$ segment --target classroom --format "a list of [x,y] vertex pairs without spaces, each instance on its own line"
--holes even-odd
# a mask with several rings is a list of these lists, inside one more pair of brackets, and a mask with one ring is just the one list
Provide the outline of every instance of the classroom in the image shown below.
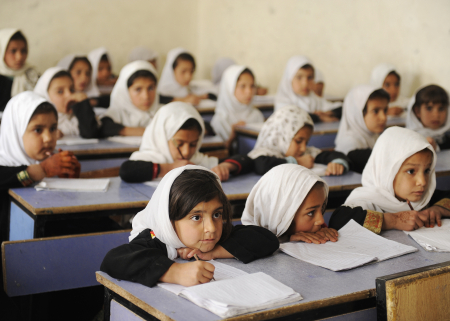
[[1,259],[0,320],[8,320],[322,320],[447,320],[450,313],[450,78],[450,2],[446,0],[377,0],[244,0],[211,1],[205,0],[114,0],[0,0],[0,227]]

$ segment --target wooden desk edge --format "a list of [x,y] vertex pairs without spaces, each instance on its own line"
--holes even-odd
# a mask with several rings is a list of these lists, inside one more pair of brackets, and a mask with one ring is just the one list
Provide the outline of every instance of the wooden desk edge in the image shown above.
[[329,188],[329,192],[341,191],[352,190],[354,189],[362,186],[362,184],[355,184],[351,185],[347,185],[331,186]]
[[69,145],[65,150],[72,151],[75,156],[90,155],[114,154],[128,153],[132,153],[139,150],[139,146],[137,147],[112,148],[104,149],[96,149],[76,150],[71,150]]
[[[259,132],[254,130],[245,128],[238,127],[235,129],[236,133],[241,134],[247,135],[252,137],[257,138],[259,134]],[[337,130],[331,129],[330,130],[326,130],[314,131],[312,134],[312,136],[324,135],[333,134],[337,134]]]
[[[228,320],[247,320],[250,318],[253,320],[265,320],[270,318],[286,316],[292,314],[339,304],[359,300],[370,298],[376,296],[376,289],[375,288],[338,296],[320,300],[280,307],[272,310],[256,312],[250,314],[246,314],[227,319]],[[103,278],[100,274],[96,273],[96,278],[98,282],[108,288],[137,306],[148,313],[162,320],[173,320],[162,312],[154,308],[145,302],[134,296],[122,288],[107,279]]]

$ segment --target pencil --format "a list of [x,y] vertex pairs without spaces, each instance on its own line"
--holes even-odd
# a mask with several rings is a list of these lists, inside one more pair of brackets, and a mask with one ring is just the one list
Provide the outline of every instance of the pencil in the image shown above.
[[[197,255],[198,254],[194,254],[194,259],[195,257],[196,261],[199,261],[199,259]],[[213,279],[215,281],[214,277],[212,277],[212,281]]]
[[414,210],[409,200],[407,200],[407,203],[411,210],[414,211]]

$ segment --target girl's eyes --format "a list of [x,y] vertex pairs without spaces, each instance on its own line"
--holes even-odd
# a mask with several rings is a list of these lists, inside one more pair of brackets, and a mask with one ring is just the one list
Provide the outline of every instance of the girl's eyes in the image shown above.
[[222,214],[221,212],[217,212],[213,214],[213,218],[219,218],[223,215]]
[[294,141],[298,144],[301,144],[303,142],[302,138],[301,140],[296,140]]
[[56,92],[59,94],[63,94],[64,91],[61,89]]
[[432,106],[428,106],[427,105],[426,110],[431,112],[433,108]]
[[41,134],[43,132],[42,128],[37,128],[34,130],[37,134]]
[[411,169],[406,171],[408,174],[414,174],[415,170],[414,169]]
[[426,169],[425,172],[425,174],[429,174],[431,170],[432,169]]
[[190,144],[191,149],[192,148],[196,148],[197,146],[197,144]]
[[312,211],[306,214],[310,217],[313,217],[314,215],[314,211]]
[[201,217],[199,216],[201,215],[195,215],[191,217],[191,220],[195,221],[199,221]]
[[50,130],[51,133],[52,131],[52,133],[56,131],[57,130],[57,126],[52,126]]

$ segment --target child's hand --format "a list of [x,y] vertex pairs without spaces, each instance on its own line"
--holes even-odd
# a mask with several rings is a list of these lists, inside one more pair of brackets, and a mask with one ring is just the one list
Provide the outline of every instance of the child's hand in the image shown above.
[[290,236],[290,241],[302,241],[307,243],[322,244],[326,243],[329,240],[322,235],[317,233],[307,232],[299,232]]
[[192,286],[196,285],[210,282],[214,275],[215,266],[210,263],[203,261],[194,261],[196,262],[182,263],[173,263],[169,269],[160,279],[160,281],[165,282],[179,284],[185,286]]
[[335,175],[342,175],[344,172],[344,167],[342,164],[334,163],[330,162],[329,164],[328,162],[327,168],[325,174],[326,176]]
[[47,177],[59,176],[60,177],[79,177],[80,169],[80,165],[78,161],[74,156],[72,152],[66,151],[62,151],[49,157],[40,163],[40,165],[43,169]]
[[183,247],[185,248],[179,248],[177,249],[178,257],[179,257],[184,260],[190,260],[192,256],[193,255],[189,256],[188,255],[195,250],[192,249],[187,247]]
[[411,231],[419,228],[424,226],[424,222],[428,220],[425,215],[420,213],[416,211],[401,211],[403,212],[391,213],[384,213],[383,217],[384,216],[382,228],[383,230],[394,229],[402,230],[407,231]]
[[431,137],[427,137],[427,141],[431,144],[435,151],[437,150],[437,144],[435,140]]
[[197,106],[200,102],[201,98],[193,94],[189,94],[189,95],[185,97],[182,99],[180,100],[191,104],[194,106]]
[[296,159],[298,164],[310,169],[313,168],[314,164],[314,158],[310,155],[302,155],[304,156],[296,157]]
[[425,227],[429,227],[433,228],[435,224],[436,223],[439,227],[442,225],[441,218],[444,216],[450,217],[450,210],[444,209],[443,207],[437,206],[431,206],[430,208],[420,211],[419,214],[423,215],[425,220]]
[[398,107],[390,107],[388,110],[387,115],[397,116],[403,113],[404,112],[404,108]]
[[218,175],[220,180],[222,181],[226,181],[229,179],[230,173],[236,170],[237,170],[237,166],[231,163],[227,162],[224,162],[212,168],[211,170]]
[[261,87],[258,86],[256,92],[257,95],[266,95],[268,91],[267,88]]
[[214,248],[210,251],[206,252],[201,252],[201,250],[197,249],[192,250],[186,255],[187,259],[190,259],[196,255],[197,255],[198,258],[202,260],[207,261],[219,258],[233,258],[233,255],[230,253],[220,245],[216,244]]
[[319,235],[323,238],[333,242],[336,242],[338,239],[338,231],[334,230],[336,229],[328,228],[321,228],[320,230],[315,233]]

